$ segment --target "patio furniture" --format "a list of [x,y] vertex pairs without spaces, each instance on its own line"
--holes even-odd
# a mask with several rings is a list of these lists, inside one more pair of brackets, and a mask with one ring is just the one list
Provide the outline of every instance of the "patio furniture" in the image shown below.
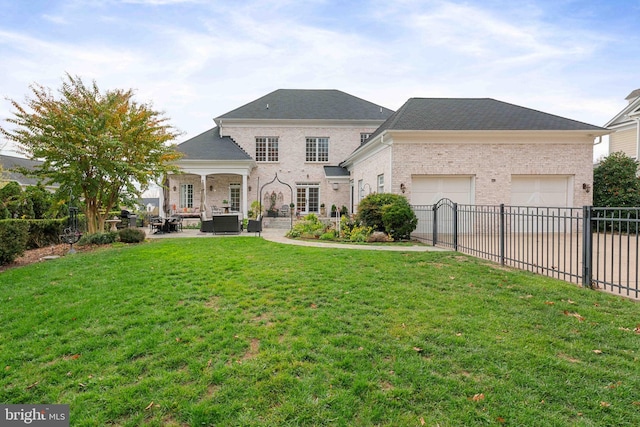
[[162,228],[164,224],[164,223],[163,219],[157,216],[153,217],[151,217],[149,221],[149,225],[153,233],[159,233],[163,232]]
[[238,233],[241,231],[240,214],[216,214],[218,215],[213,215],[211,220],[206,220],[202,221],[200,231],[204,232],[223,233]]
[[251,234],[251,232],[260,234],[262,230],[262,215],[259,215],[256,220],[250,219],[248,221],[247,228],[247,232]]
[[290,209],[289,205],[282,205],[282,206],[279,212],[281,217],[289,217],[290,215]]

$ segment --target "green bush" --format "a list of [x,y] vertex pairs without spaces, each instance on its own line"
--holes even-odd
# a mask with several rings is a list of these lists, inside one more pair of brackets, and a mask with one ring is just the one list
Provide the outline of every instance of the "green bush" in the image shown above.
[[295,224],[291,230],[287,233],[287,237],[294,238],[318,238],[325,233],[330,227],[330,225],[323,224],[315,214],[309,214],[300,221]]
[[341,239],[348,241],[357,242],[366,242],[373,231],[374,231],[372,227],[365,226],[361,224],[359,220],[351,220],[347,215],[342,215],[340,221],[340,235]]
[[34,249],[61,243],[60,236],[67,224],[68,219],[45,219],[23,220],[28,223],[29,229],[29,236],[27,242],[27,249]]
[[27,242],[29,234],[29,225],[26,221],[14,220],[0,220],[0,265],[9,264],[25,252],[27,246]]
[[638,166],[634,159],[621,152],[614,152],[607,157],[594,169],[593,194],[593,199],[594,206],[601,207],[633,207],[640,206],[640,181],[636,175]]
[[92,244],[97,245],[103,245],[115,243],[118,239],[118,232],[108,232],[104,233],[84,234],[78,243],[79,246]]
[[410,234],[417,226],[417,218],[407,200],[404,196],[388,193],[373,193],[362,199],[358,207],[358,212],[356,219],[366,227],[370,227],[375,231],[381,231],[390,234],[393,239],[401,239],[408,238]]
[[398,203],[383,206],[382,211],[382,219],[384,226],[385,232],[389,234],[394,240],[403,239],[409,239],[411,232],[415,230],[417,226],[417,217],[404,197],[401,198],[404,199],[404,203],[401,201]]
[[141,230],[133,228],[125,228],[118,232],[119,236],[119,240],[124,243],[139,243],[145,241],[146,234]]

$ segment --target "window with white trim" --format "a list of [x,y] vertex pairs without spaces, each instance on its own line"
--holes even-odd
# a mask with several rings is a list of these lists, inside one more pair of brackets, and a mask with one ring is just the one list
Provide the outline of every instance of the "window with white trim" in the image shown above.
[[298,210],[301,214],[314,213],[319,212],[319,184],[315,183],[300,183],[296,185],[296,205]]
[[364,197],[364,187],[363,180],[359,180],[358,183],[358,202],[360,202]]
[[384,193],[384,174],[381,174],[377,176],[377,192],[380,193]]
[[278,137],[255,137],[256,145],[256,161],[261,162],[279,162],[279,156]]
[[329,138],[325,137],[306,137],[306,162],[328,162]]
[[180,208],[193,208],[193,184],[180,184]]

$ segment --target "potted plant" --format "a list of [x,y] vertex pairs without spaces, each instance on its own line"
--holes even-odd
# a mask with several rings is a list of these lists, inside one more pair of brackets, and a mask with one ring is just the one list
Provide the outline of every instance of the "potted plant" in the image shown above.
[[322,203],[321,202],[320,209],[321,216],[326,216],[326,210],[325,205],[326,204]]
[[340,216],[348,216],[348,210],[346,206],[344,205],[342,205],[340,212]]
[[336,217],[338,216],[337,212],[337,208],[335,204],[332,204],[331,209],[331,218]]
[[223,206],[228,206],[228,204],[229,204],[227,199],[224,199],[222,202]]

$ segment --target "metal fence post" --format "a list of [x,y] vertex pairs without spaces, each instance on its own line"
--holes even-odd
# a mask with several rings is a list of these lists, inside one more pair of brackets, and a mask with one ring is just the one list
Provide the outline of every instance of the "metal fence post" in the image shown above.
[[583,230],[582,259],[583,263],[582,274],[582,285],[586,288],[592,288],[592,263],[593,259],[592,236],[592,206],[583,206]]
[[457,203],[453,203],[453,239],[454,251],[458,252],[458,205]]
[[437,219],[437,213],[438,207],[437,203],[433,205],[433,225],[432,223],[433,228],[432,232],[433,238],[433,246],[437,246],[437,237],[438,231],[437,233],[438,228]]
[[499,220],[499,254],[501,266],[505,264],[505,205],[500,203]]

